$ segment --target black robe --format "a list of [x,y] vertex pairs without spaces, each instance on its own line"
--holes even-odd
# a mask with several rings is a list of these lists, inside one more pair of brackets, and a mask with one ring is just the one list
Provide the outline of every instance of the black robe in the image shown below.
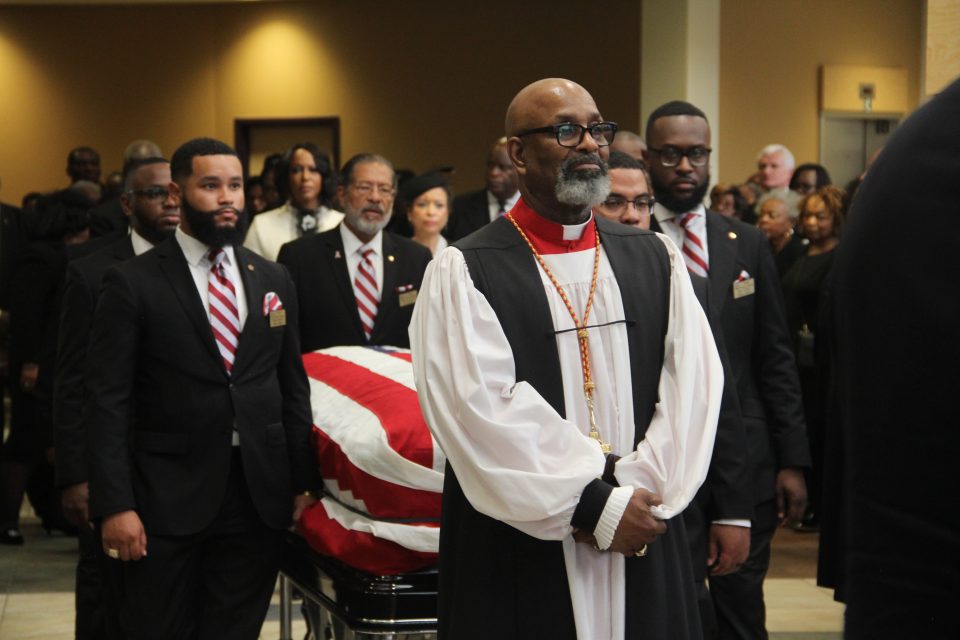
[[[556,640],[577,638],[561,541],[539,540],[475,510],[463,494],[454,470],[448,463],[444,488],[440,551],[439,638],[466,640],[550,638]],[[561,416],[565,411],[559,356],[549,307],[535,260],[526,244],[508,220],[500,219],[455,244],[463,253],[473,282],[494,309],[514,353],[517,380],[530,383]],[[621,291],[629,341],[637,444],[643,437],[655,409],[669,314],[670,278],[669,256],[660,239],[651,233],[597,219],[597,229]],[[702,638],[685,528],[680,517],[667,521],[667,533],[650,545],[647,557],[626,559],[626,639],[679,640]]]

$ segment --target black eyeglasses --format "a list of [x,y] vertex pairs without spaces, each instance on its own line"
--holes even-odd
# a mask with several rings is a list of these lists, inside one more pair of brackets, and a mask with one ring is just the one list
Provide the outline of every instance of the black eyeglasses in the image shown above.
[[628,205],[632,205],[639,215],[650,214],[655,203],[655,199],[645,196],[640,196],[632,200],[626,199],[620,196],[609,196],[602,206],[613,213],[620,214],[626,209]]
[[128,193],[140,196],[148,200],[153,200],[166,199],[170,194],[170,190],[165,187],[149,187],[144,189],[130,190]]
[[648,150],[655,152],[660,156],[661,165],[667,167],[673,167],[679,164],[683,157],[687,157],[692,167],[702,167],[707,164],[712,149],[707,147],[699,146],[693,147],[685,150],[670,146],[659,149],[649,147]]
[[618,129],[617,123],[611,122],[601,122],[586,126],[573,123],[566,123],[524,130],[517,133],[516,137],[522,137],[533,134],[542,133],[551,133],[555,135],[558,144],[564,147],[573,148],[580,145],[586,132],[589,132],[591,136],[598,146],[603,147],[611,144]]

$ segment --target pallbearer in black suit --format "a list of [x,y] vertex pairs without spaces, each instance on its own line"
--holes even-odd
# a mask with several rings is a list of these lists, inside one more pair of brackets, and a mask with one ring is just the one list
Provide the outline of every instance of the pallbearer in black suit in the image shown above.
[[222,142],[201,137],[182,145],[171,158],[172,192],[181,199],[183,218],[174,238],[106,273],[95,316],[89,352],[91,407],[87,422],[91,517],[101,522],[103,551],[122,564],[124,592],[120,613],[125,634],[134,638],[257,638],[275,582],[283,532],[313,498],[308,491],[315,486],[315,466],[311,457],[309,391],[300,356],[296,292],[285,270],[241,247],[240,214],[244,205],[242,169],[235,152]]
[[299,323],[301,334],[301,348],[306,352],[338,345],[372,345],[410,346],[407,330],[425,269],[432,256],[428,249],[412,241],[385,230],[390,219],[396,190],[393,165],[384,157],[372,154],[361,154],[352,158],[342,169],[338,195],[346,218],[339,226],[327,232],[298,239],[283,246],[277,260],[288,268],[301,301]]
[[520,198],[517,173],[507,153],[507,138],[501,138],[493,145],[488,154],[486,164],[486,188],[466,193],[455,198],[453,202],[446,235],[451,242],[466,236],[509,212]]
[[[731,374],[719,317],[711,312],[709,297],[709,283],[706,278],[690,274],[694,290],[710,322],[724,369],[724,390],[710,470],[707,480],[682,516],[686,525],[705,638],[713,638],[716,634],[716,618],[706,586],[707,575],[721,576],[736,572],[748,557],[750,543],[749,528],[752,512],[752,498],[746,441],[735,380]],[[649,175],[643,162],[622,152],[611,151],[609,163],[611,188],[607,200],[594,210],[603,217],[645,230],[650,229],[650,214],[655,201],[651,192]]]
[[[769,564],[770,543],[778,522],[786,525],[802,518],[807,501],[802,469],[810,465],[797,372],[788,334],[778,274],[765,236],[756,228],[706,210],[703,203],[709,184],[710,127],[703,112],[691,104],[677,101],[665,104],[651,113],[647,125],[647,160],[656,199],[651,229],[663,232],[682,248],[689,272],[710,279],[710,310],[719,316],[742,411],[751,468],[754,511],[749,558],[736,574],[710,576],[710,592],[715,606],[721,638],[766,638],[763,581]],[[716,521],[710,528],[711,541],[741,535],[743,531]]]
[[156,244],[172,236],[179,221],[179,201],[170,191],[171,174],[168,161],[161,158],[150,158],[129,163],[125,168],[124,191],[120,198],[121,207],[130,221],[131,232],[128,236],[112,240],[93,253],[72,262],[68,268],[62,303],[53,405],[57,484],[62,492],[63,513],[79,528],[79,556],[76,587],[76,636],[78,640],[121,637],[116,621],[116,600],[101,583],[101,568],[108,565],[89,520],[87,471],[85,452],[85,430],[82,418],[86,394],[87,347],[101,281],[106,270],[150,249]]

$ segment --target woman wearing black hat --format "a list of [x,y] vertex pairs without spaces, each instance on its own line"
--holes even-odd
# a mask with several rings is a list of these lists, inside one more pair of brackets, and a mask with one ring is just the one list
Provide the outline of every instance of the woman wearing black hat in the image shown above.
[[409,179],[401,184],[399,196],[406,210],[406,216],[413,230],[412,240],[428,248],[435,256],[447,246],[447,240],[440,234],[447,224],[451,194],[446,181],[442,175],[435,173],[431,173]]

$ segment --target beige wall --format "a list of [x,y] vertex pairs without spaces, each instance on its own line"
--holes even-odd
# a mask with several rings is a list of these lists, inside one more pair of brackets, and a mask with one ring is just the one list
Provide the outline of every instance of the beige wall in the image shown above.
[[[398,164],[419,171],[450,162],[458,167],[455,186],[461,191],[481,186],[486,147],[502,133],[502,115],[511,97],[526,82],[557,74],[580,81],[593,93],[605,116],[635,130],[639,111],[639,44],[637,38],[614,38],[601,44],[591,21],[582,18],[583,3],[570,3],[574,20],[555,3],[494,0],[468,5],[437,0],[390,3],[367,0],[318,0],[314,2],[195,6],[0,7],[0,174],[3,200],[16,203],[25,192],[66,185],[65,156],[70,147],[86,143],[101,151],[105,171],[119,168],[121,151],[131,138],[154,138],[168,155],[187,137],[210,134],[232,142],[234,118],[341,116],[341,150],[344,158],[365,149],[384,153]],[[640,24],[638,0],[615,0],[604,4],[604,28]]]
[[960,11],[960,0],[926,0],[924,49],[925,53],[923,68],[923,83],[922,90],[924,96],[932,96],[944,88],[960,75]]
[[[592,91],[605,116],[636,130],[640,108],[640,0],[616,0],[605,4],[604,32],[620,29],[637,37],[596,38],[588,20],[571,21],[565,7],[577,15],[583,3],[495,0],[469,6],[438,0],[415,0],[402,4],[360,0],[317,0],[312,2],[192,6],[0,7],[0,199],[17,202],[24,192],[65,185],[65,152],[75,145],[90,144],[102,151],[105,171],[118,168],[122,148],[132,138],[151,137],[169,154],[186,138],[206,133],[232,141],[234,117],[341,116],[343,158],[362,150],[376,150],[417,171],[452,162],[459,168],[454,184],[460,192],[481,185],[483,156],[489,142],[502,133],[502,112],[516,89],[536,78],[560,74],[580,81]],[[753,170],[756,150],[770,141],[788,144],[800,162],[818,159],[818,69],[823,63],[906,67],[912,109],[920,92],[922,0],[777,0],[723,0],[721,7],[719,142],[723,153],[717,179],[740,181]]]
[[726,0],[721,3],[720,114],[722,125],[719,137],[723,155],[719,178],[724,181],[742,181],[756,169],[756,153],[767,143],[782,143],[793,151],[798,163],[817,161],[819,153],[818,70],[822,64],[845,64],[905,68],[908,73],[908,97],[910,110],[917,106],[920,88],[921,29],[922,0],[778,0],[775,4],[765,0]]

